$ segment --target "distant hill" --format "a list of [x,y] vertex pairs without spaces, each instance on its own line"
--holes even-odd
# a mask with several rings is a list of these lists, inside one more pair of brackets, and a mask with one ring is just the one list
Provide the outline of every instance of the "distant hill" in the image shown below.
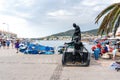
[[[63,32],[62,32],[55,34],[44,37],[40,38],[32,38],[33,40],[37,40],[35,39],[40,40],[46,39],[49,40],[51,38],[59,38],[60,35],[60,37],[63,36],[72,36],[74,32],[74,29],[70,30],[67,31]],[[83,36],[88,35],[92,35],[96,36],[97,34],[98,29],[91,29],[93,30],[83,31],[82,34]]]
[[[56,34],[50,35],[53,36],[72,36],[74,32],[74,30],[67,30],[69,31],[61,32]],[[88,33],[86,34],[92,34],[96,36],[97,34],[98,29],[92,29],[94,30],[84,31],[83,30],[82,34]]]
[[89,33],[95,35],[93,36],[97,36],[98,29],[93,29],[91,30],[90,30],[82,32],[82,34]]
[[56,34],[50,35],[53,36],[72,36],[74,32],[74,30],[67,30],[69,31],[61,32]]

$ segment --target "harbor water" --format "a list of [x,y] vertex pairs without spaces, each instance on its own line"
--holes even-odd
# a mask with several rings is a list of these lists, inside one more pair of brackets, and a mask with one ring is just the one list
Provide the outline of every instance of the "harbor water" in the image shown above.
[[[57,48],[60,46],[63,46],[66,41],[66,43],[71,41],[66,40],[54,40],[56,41],[50,40],[52,41],[48,40],[50,41],[44,40],[45,41],[42,40],[40,41],[36,42],[40,44],[41,44],[41,45],[54,47],[55,51],[56,52],[57,52]],[[86,48],[87,48],[90,53],[92,53],[91,47],[93,46],[88,43],[84,42],[83,43]]]

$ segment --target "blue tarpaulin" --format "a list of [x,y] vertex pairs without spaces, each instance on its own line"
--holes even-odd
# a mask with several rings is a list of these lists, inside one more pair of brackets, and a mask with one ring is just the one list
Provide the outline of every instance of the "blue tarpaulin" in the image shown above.
[[27,48],[22,48],[24,47],[23,44],[20,48],[20,52],[22,52],[28,54],[54,54],[54,48],[53,47],[45,46],[38,44],[30,44],[25,47]]

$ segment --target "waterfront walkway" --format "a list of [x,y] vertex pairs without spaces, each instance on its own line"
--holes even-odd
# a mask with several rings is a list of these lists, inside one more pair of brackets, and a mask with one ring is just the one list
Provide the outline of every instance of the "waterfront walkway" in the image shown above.
[[114,61],[110,60],[100,60],[96,61],[93,59],[92,58],[91,63],[89,67],[62,67],[61,62],[61,55],[53,54],[55,55],[26,55],[22,53],[19,53],[17,54],[15,49],[0,49],[0,80],[119,80],[120,78],[120,71],[118,72],[109,68],[110,64]]

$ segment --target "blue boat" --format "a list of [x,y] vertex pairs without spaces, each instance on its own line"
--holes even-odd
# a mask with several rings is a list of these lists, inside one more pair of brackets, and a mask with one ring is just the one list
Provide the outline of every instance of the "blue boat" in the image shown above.
[[26,54],[54,54],[54,48],[53,47],[45,46],[38,44],[34,44],[32,43],[28,45],[20,45],[20,47],[19,51]]

